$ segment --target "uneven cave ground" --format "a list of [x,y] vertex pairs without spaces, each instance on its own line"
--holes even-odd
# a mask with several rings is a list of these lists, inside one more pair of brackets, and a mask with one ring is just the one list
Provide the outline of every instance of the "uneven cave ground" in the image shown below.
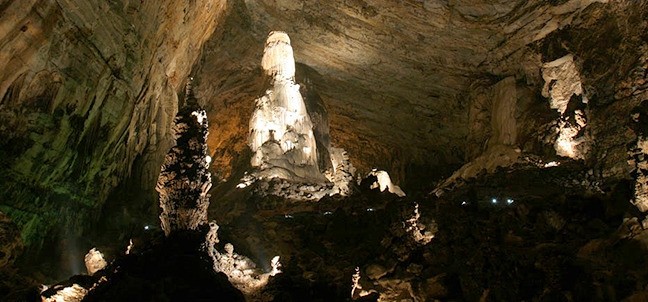
[[[77,275],[62,283],[65,287],[76,283],[86,288],[91,288],[95,283],[95,288],[84,297],[82,301],[244,301],[243,294],[231,284],[223,273],[217,273],[213,270],[211,260],[202,247],[209,227],[206,226],[199,230],[193,231],[176,231],[166,238],[161,231],[148,232],[145,237],[137,238],[138,243],[128,255],[121,255],[105,268],[92,276],[84,275]],[[41,294],[45,297],[49,297],[57,292],[56,287],[52,287]]]
[[[349,301],[352,275],[356,266],[361,269],[361,283],[364,290],[376,290],[387,301],[402,299],[476,301],[613,301],[631,297],[641,300],[641,292],[648,281],[645,256],[648,239],[636,220],[637,210],[628,202],[632,195],[631,184],[625,181],[608,183],[601,181],[578,160],[552,168],[518,165],[466,181],[440,198],[415,193],[405,198],[398,198],[394,195],[361,189],[349,198],[330,197],[315,203],[291,202],[272,197],[256,197],[248,191],[237,191],[212,204],[209,215],[222,223],[222,242],[232,242],[239,252],[248,255],[260,263],[276,254],[281,255],[285,273],[270,282],[266,290],[282,297],[276,301]],[[435,238],[427,245],[417,244],[405,230],[404,221],[411,217],[416,203],[420,206],[421,224],[428,225],[434,220],[438,229]]]
[[[246,298],[252,301],[351,301],[351,279],[356,267],[360,268],[362,289],[372,294],[355,300],[376,301],[378,297],[384,301],[418,300],[423,301],[614,301],[641,301],[647,298],[644,288],[648,282],[645,255],[648,244],[648,235],[639,225],[634,208],[628,201],[632,193],[630,182],[608,183],[596,180],[581,162],[575,161],[549,168],[519,165],[467,180],[440,197],[415,193],[403,198],[369,189],[364,182],[351,197],[328,197],[317,202],[288,201],[274,196],[258,197],[252,189],[219,188],[210,209],[210,216],[219,222],[220,245],[231,242],[239,254],[248,256],[266,270],[273,255],[281,255],[282,273],[272,277],[264,289]],[[114,261],[108,268],[119,267],[118,273],[107,273],[107,285],[88,295],[85,300],[104,301],[134,298],[143,301],[163,300],[182,301],[188,298],[218,297],[217,301],[237,301],[241,296],[222,275],[213,273],[203,252],[199,251],[200,233],[188,233],[166,238],[160,234],[141,239],[139,251]],[[436,225],[435,239],[425,245],[416,242],[405,229],[405,221],[412,217],[415,204],[419,205],[421,225]]]

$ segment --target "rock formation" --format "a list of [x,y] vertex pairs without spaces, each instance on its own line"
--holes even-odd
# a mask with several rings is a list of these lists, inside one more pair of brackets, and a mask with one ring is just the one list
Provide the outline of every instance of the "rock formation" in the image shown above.
[[207,223],[207,210],[209,206],[209,191],[211,187],[211,174],[208,169],[211,158],[208,155],[207,145],[208,123],[205,111],[199,105],[191,89],[191,81],[186,85],[185,103],[176,116],[172,130],[176,142],[166,155],[158,180],[156,190],[159,194],[159,200],[162,211],[160,215],[161,226],[167,236],[174,230],[195,230],[200,226]]
[[[307,88],[300,90],[300,85],[295,83],[295,63],[289,37],[285,32],[273,31],[268,34],[261,64],[265,74],[269,79],[270,87],[263,96],[255,100],[256,106],[249,123],[249,133],[248,144],[253,153],[251,164],[255,171],[243,178],[243,183],[238,187],[245,187],[258,179],[267,183],[257,192],[263,195],[272,194],[298,200],[318,200],[324,196],[339,194],[346,197],[351,191],[350,184],[353,180],[354,169],[345,150],[338,148],[334,148],[330,146],[328,115],[318,95]],[[274,178],[279,184],[266,184]],[[311,117],[316,118],[317,124],[312,122]],[[306,92],[304,97],[300,91]]]
[[288,35],[283,32],[271,32],[268,36],[261,65],[265,73],[270,79],[271,88],[260,98],[256,100],[256,108],[250,121],[249,145],[254,154],[251,165],[260,169],[259,178],[272,178],[276,177],[289,180],[308,182],[324,182],[325,179],[318,166],[318,152],[311,120],[305,106],[303,98],[295,81],[295,66],[292,49]]
[[[0,4],[0,111],[0,171],[1,208],[20,229],[26,252],[32,257],[59,263],[69,254],[70,242],[77,241],[84,246],[77,249],[80,255],[92,246],[81,243],[89,236],[99,238],[103,235],[87,234],[88,224],[98,223],[120,229],[136,220],[155,219],[155,211],[150,205],[143,209],[127,197],[108,200],[130,177],[141,189],[137,198],[145,198],[151,206],[155,197],[154,186],[163,157],[171,143],[170,129],[177,110],[177,94],[195,62],[199,57],[202,46],[214,31],[223,16],[225,1],[202,0],[183,3],[172,1],[123,1],[98,3],[83,1],[10,1]],[[102,212],[114,207],[128,210],[119,210],[103,223]]]
[[75,302],[85,300],[140,300],[151,301],[161,299],[184,300],[211,300],[219,298],[231,301],[243,301],[242,294],[231,285],[236,286],[248,295],[259,291],[268,281],[270,277],[280,273],[278,257],[273,258],[271,272],[264,273],[256,268],[256,264],[247,257],[234,253],[233,244],[226,244],[224,254],[218,251],[216,245],[219,241],[217,231],[219,226],[214,222],[207,224],[207,209],[209,205],[209,190],[211,186],[211,177],[208,170],[209,160],[206,141],[208,132],[208,124],[205,112],[199,105],[191,89],[192,78],[188,80],[185,91],[185,102],[174,121],[173,131],[176,143],[166,155],[156,188],[160,195],[160,213],[161,228],[166,237],[160,242],[141,242],[136,246],[131,239],[124,255],[108,264],[103,254],[93,247],[84,258],[88,275],[75,276],[52,287],[45,287],[40,294],[42,301],[54,301]]
[[[244,295],[227,281],[255,263],[260,274],[272,272],[272,256],[281,255],[283,273],[275,276],[249,300],[337,301],[349,299],[356,266],[359,276],[353,298],[360,300],[647,301],[646,253],[648,249],[648,131],[645,126],[648,113],[648,2],[644,0],[492,0],[206,1],[161,1],[0,0],[0,191],[0,279],[0,301],[40,299],[38,287],[83,272],[83,255],[94,246],[104,253],[107,266],[91,275],[78,275],[43,292],[49,299],[67,287],[71,297],[98,285],[87,297],[138,300],[120,289],[131,288],[161,300],[177,294],[199,299],[213,299],[226,292],[235,301]],[[185,78],[195,76],[194,91],[209,119],[208,153],[199,153],[200,176],[212,172],[214,188],[174,182],[173,168],[163,171],[162,199],[165,237],[156,225],[159,213],[155,183],[168,150],[174,146],[173,127]],[[408,195],[403,197],[347,182],[355,176],[350,163],[364,176],[374,168],[384,170]],[[209,216],[218,221],[220,242],[205,246],[207,194],[211,194]],[[186,200],[176,199],[175,190],[195,194]],[[291,35],[273,34],[263,55],[269,31],[282,30]],[[229,270],[215,273],[214,258]],[[168,163],[181,163],[175,150]],[[207,155],[213,160],[205,171]]]
[[553,61],[543,64],[543,77],[545,84],[542,91],[542,95],[550,99],[550,107],[556,110],[560,113],[560,117],[557,130],[558,136],[555,141],[554,146],[557,155],[568,157],[574,159],[584,159],[589,147],[587,143],[587,136],[584,132],[587,121],[585,114],[585,106],[588,102],[583,89],[580,77],[574,62],[573,55],[568,55]]
[[97,272],[103,269],[107,266],[107,262],[106,262],[102,253],[95,248],[93,248],[85,255],[84,260],[86,268],[88,275],[93,275]]

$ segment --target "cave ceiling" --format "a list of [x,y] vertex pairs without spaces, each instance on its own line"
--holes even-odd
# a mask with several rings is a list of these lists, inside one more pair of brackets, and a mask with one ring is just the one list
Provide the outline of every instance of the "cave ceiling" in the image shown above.
[[299,68],[298,81],[307,82],[320,94],[329,113],[332,143],[348,150],[354,164],[364,171],[376,166],[386,169],[402,179],[405,167],[412,163],[432,166],[461,163],[464,159],[465,139],[468,134],[469,86],[480,79],[487,82],[512,75],[520,82],[539,85],[541,58],[535,43],[564,26],[577,26],[590,6],[604,5],[602,1],[366,1],[243,1],[228,3],[228,13],[224,23],[206,44],[203,55],[194,72],[199,82],[199,94],[208,104],[213,129],[210,144],[215,153],[215,164],[228,174],[229,166],[244,149],[247,124],[256,97],[262,94],[264,86],[259,64],[266,35],[273,30],[286,31],[290,36]]

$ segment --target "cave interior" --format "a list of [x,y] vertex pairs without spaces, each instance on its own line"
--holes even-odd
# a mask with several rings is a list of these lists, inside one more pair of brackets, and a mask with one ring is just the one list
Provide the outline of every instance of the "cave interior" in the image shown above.
[[0,301],[648,301],[648,153],[648,0],[347,0],[343,1],[237,0],[148,1],[0,0]]

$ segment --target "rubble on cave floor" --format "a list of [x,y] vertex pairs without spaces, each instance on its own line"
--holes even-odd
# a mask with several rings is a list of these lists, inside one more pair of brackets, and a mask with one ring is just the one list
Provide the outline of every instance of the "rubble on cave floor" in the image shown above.
[[[583,194],[594,180],[583,181],[583,175],[594,175],[578,162],[567,162],[552,168],[513,167],[478,176],[440,197],[412,194],[404,198],[362,187],[349,197],[327,197],[316,203],[296,203],[276,197],[245,194],[236,200],[229,196],[213,206],[236,203],[238,211],[221,216],[214,214],[220,225],[218,250],[235,255],[223,246],[228,242],[236,246],[237,252],[247,256],[267,271],[271,270],[269,260],[275,253],[281,257],[282,273],[270,278],[264,288],[245,297],[249,301],[397,301],[405,299],[423,301],[446,300],[533,301],[613,301],[631,297],[641,302],[648,277],[644,269],[648,235],[639,219],[632,216],[636,210],[628,200],[632,193],[632,183],[598,183],[599,190]],[[234,299],[241,299],[242,293],[232,286],[225,275],[215,272],[207,252],[199,248],[205,237],[206,230],[171,234],[167,239],[160,232],[136,245],[128,255],[123,255],[92,276],[76,276],[60,285],[97,286],[85,300],[128,299],[149,294],[174,300],[228,295]],[[418,240],[427,232],[433,233],[431,240]]]
[[[647,233],[642,229],[641,220],[629,219],[636,211],[628,201],[632,193],[630,184],[605,182],[581,162],[573,161],[550,167],[543,165],[517,165],[463,181],[462,185],[440,197],[411,194],[404,198],[376,191],[362,190],[347,198],[324,197],[319,203],[302,204],[290,202],[277,197],[247,195],[237,202],[237,212],[222,216],[225,236],[248,255],[258,255],[272,249],[283,258],[284,274],[270,282],[261,294],[319,301],[339,301],[351,298],[352,280],[357,266],[361,277],[358,281],[361,290],[382,302],[406,299],[421,301],[446,300],[472,300],[507,301],[534,300],[620,300],[634,295],[640,297],[648,280],[648,274],[644,272]],[[417,240],[415,234],[424,235],[427,229],[435,236],[429,240]],[[419,224],[410,223],[418,215]],[[316,293],[321,296],[308,296],[306,292]],[[424,226],[416,231],[411,225]],[[356,294],[355,299],[369,299]],[[417,203],[419,214],[414,216]]]
[[[82,275],[76,276],[51,287],[42,293],[43,299],[51,298],[60,293],[62,289],[74,286],[84,289],[87,295],[80,297],[85,301],[158,301],[162,300],[173,301],[244,301],[243,294],[229,282],[226,275],[222,273],[216,273],[212,268],[212,261],[202,247],[205,239],[206,230],[196,230],[178,231],[165,238],[159,230],[145,238],[138,238],[138,242],[144,242],[139,246],[135,246],[135,252],[120,256],[103,269],[92,275]],[[71,299],[63,299],[58,301],[82,301]]]

